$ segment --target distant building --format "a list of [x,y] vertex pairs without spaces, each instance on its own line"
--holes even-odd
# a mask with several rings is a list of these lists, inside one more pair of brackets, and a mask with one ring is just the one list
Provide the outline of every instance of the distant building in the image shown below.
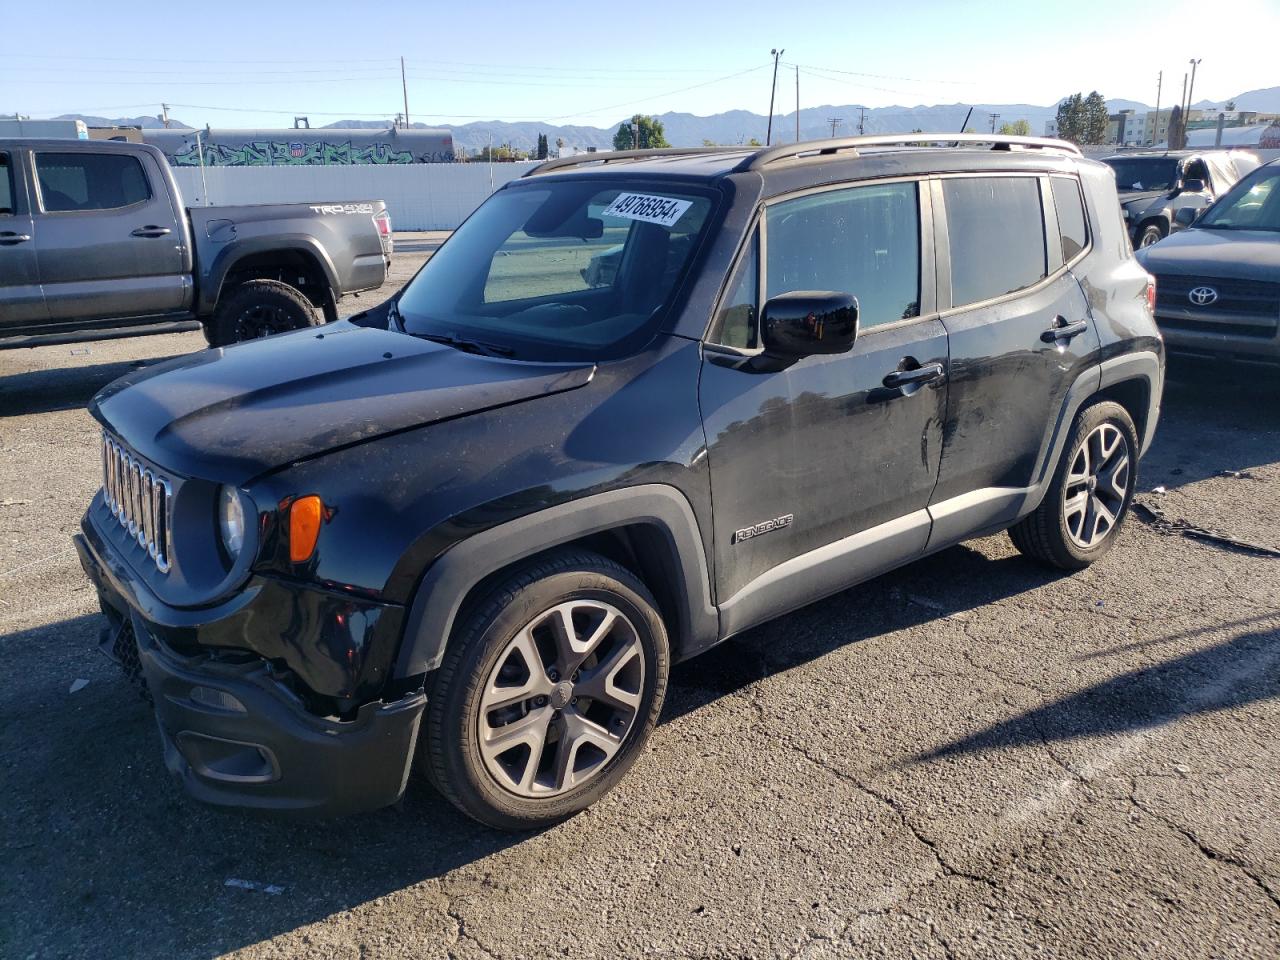
[[1124,109],[1115,114],[1109,115],[1108,120],[1107,143],[1114,145],[1134,145],[1144,143],[1142,124],[1138,122],[1135,109]]
[[456,160],[451,130],[443,129],[389,127],[380,129],[351,128],[224,129],[207,127],[199,131],[187,128],[159,128],[142,130],[142,141],[159,147],[173,166],[275,166],[446,163]]
[[1044,136],[1050,138],[1056,138],[1059,136],[1058,125],[1055,119],[1045,121]]

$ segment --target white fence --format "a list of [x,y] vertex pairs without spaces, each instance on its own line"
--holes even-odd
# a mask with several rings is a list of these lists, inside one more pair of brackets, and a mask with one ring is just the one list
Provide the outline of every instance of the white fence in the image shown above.
[[494,189],[524,174],[534,163],[441,163],[435,164],[319,166],[205,167],[203,183],[199,167],[175,167],[173,172],[188,206],[371,200],[385,200],[391,215],[394,230],[452,229],[460,224]]

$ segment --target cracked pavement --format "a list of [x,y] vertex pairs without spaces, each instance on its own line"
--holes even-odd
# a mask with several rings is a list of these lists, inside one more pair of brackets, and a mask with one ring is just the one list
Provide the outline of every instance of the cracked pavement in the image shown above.
[[[497,835],[465,819],[425,786],[414,785],[403,807],[324,824],[294,824],[213,811],[186,799],[166,777],[150,712],[94,647],[100,619],[68,540],[97,484],[96,431],[82,404],[136,362],[200,348],[199,334],[0,353],[0,635],[8,680],[0,696],[4,802],[0,814],[7,868],[0,876],[0,954],[9,957],[797,957],[1280,957],[1280,561],[1172,535],[1130,518],[1116,550],[1101,564],[1071,577],[1052,574],[1021,559],[1003,536],[967,543],[777,620],[674,669],[662,720],[648,749],[618,789],[582,816],[544,833]],[[1280,388],[1233,387],[1203,371],[1174,367],[1156,445],[1140,469],[1139,494],[1172,517],[1258,544],[1280,547]],[[404,282],[432,246],[423,237],[399,244],[394,282]]]

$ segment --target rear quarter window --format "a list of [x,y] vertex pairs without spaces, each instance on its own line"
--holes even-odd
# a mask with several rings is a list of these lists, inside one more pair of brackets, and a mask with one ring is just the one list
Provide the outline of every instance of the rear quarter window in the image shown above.
[[117,209],[144,202],[152,196],[141,162],[137,157],[121,154],[67,153],[43,152],[36,155],[36,167],[43,208],[46,212],[88,211]]
[[0,152],[0,215],[6,215],[14,213],[15,209],[13,196],[14,190],[9,155]]
[[1079,183],[1074,177],[1052,176],[1050,180],[1064,264],[1068,263],[1081,253],[1088,244],[1088,234],[1086,218]]
[[1036,284],[1047,275],[1047,257],[1039,180],[1033,176],[946,178],[942,183],[949,239],[953,307],[960,307],[1005,295]]

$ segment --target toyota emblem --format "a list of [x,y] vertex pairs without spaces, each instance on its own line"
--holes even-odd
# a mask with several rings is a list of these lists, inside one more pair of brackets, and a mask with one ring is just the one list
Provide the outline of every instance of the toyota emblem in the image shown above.
[[1207,286],[1198,286],[1189,290],[1188,297],[1191,303],[1198,306],[1206,306],[1215,302],[1218,298],[1218,292],[1214,288]]

